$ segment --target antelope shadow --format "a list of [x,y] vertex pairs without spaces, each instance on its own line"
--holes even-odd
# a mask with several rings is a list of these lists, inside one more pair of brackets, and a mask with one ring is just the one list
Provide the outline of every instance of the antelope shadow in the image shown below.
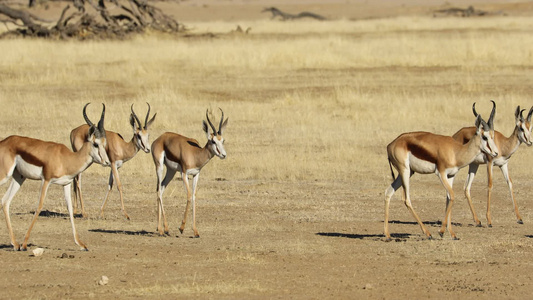
[[94,232],[112,234],[132,235],[145,236],[160,236],[155,232],[151,232],[143,230],[138,231],[118,230],[97,229],[96,229],[90,229],[87,231]]
[[[330,232],[319,232],[315,234],[319,236],[330,237],[337,237],[353,239],[359,239],[361,240],[366,239],[381,240],[385,237],[384,234],[350,234],[346,233]],[[411,234],[405,233],[394,233],[390,236],[395,239],[407,239],[411,237]]]

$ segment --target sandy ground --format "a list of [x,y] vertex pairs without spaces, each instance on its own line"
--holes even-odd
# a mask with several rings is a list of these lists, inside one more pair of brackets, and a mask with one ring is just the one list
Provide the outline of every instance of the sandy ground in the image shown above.
[[[118,203],[118,193],[114,191],[104,219],[98,217],[98,209],[107,178],[85,176],[84,185],[89,217],[75,219],[82,240],[88,244],[90,252],[80,252],[73,241],[60,187],[52,187],[43,213],[32,233],[30,249],[44,248],[43,256],[33,257],[30,252],[12,252],[5,230],[0,243],[2,298],[74,299],[79,298],[204,298],[225,299],[275,298],[282,299],[355,298],[359,299],[470,298],[523,299],[531,296],[533,274],[529,273],[533,251],[533,216],[526,206],[532,179],[517,181],[515,188],[526,225],[519,225],[515,221],[508,198],[507,188],[497,170],[493,206],[494,228],[475,228],[463,197],[454,212],[454,225],[460,241],[452,241],[447,233],[442,240],[436,233],[444,212],[443,191],[435,177],[421,179],[413,184],[413,190],[427,190],[428,199],[422,204],[418,203],[418,210],[436,238],[430,241],[424,239],[418,226],[396,195],[391,210],[393,242],[383,242],[383,194],[385,186],[381,170],[362,174],[360,182],[277,182],[235,181],[222,175],[217,181],[201,179],[198,204],[198,225],[201,238],[193,239],[190,227],[181,235],[178,230],[185,204],[183,189],[179,181],[174,181],[167,191],[167,213],[170,219],[171,236],[161,237],[155,233],[155,179],[131,178],[123,179],[131,222],[122,218]],[[174,3],[162,2],[161,6],[175,8],[174,14],[181,22],[213,20],[231,21],[271,17],[260,10],[267,6],[276,6],[289,12],[313,11],[329,17],[351,19],[385,17],[407,14],[426,14],[436,7],[444,7],[444,1],[344,1],[251,1],[191,1]],[[22,188],[30,192],[19,195],[11,209],[14,228],[19,242],[32,218],[31,208],[36,201],[39,182],[27,182]],[[531,4],[517,4],[510,1],[467,1],[478,7],[520,15],[530,13]],[[483,174],[472,190],[481,217],[485,194]],[[110,278],[107,285],[98,285],[101,275]],[[454,6],[464,1],[446,1]],[[209,164],[221,163],[216,159]]]

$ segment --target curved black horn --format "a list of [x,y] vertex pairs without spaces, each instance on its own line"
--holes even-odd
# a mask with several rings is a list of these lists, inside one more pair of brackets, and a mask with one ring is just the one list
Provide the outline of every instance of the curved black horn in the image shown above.
[[135,113],[133,109],[133,103],[131,106],[131,111],[132,115],[134,118],[138,126],[138,128],[141,128],[142,127],[141,123],[139,119]]
[[495,128],[494,127],[494,118],[496,109],[496,105],[495,101],[491,100],[493,107],[489,118],[487,122],[491,129]]
[[219,107],[220,110],[222,115],[221,114],[221,118],[220,120],[218,134],[222,134],[221,133],[220,129],[221,130],[224,119],[224,115],[223,110]]
[[478,115],[477,111],[476,113],[475,104],[476,104],[474,101],[472,108],[474,116],[477,117]]
[[148,111],[146,115],[144,126],[144,129],[146,129],[150,113],[150,109],[151,109],[150,105],[147,101],[146,103],[148,106]]
[[89,126],[94,127],[94,125],[89,119],[86,113],[86,107],[91,103],[87,103],[87,105],[86,103],[83,109],[83,115],[86,122]]
[[210,120],[208,114],[208,110],[206,110],[206,117],[209,124],[212,129],[214,134],[216,134],[217,131],[216,131],[215,127]]
[[98,129],[104,133],[105,132],[104,127],[105,108],[105,104],[103,103],[102,102],[103,108],[102,112],[101,117],[98,123]]

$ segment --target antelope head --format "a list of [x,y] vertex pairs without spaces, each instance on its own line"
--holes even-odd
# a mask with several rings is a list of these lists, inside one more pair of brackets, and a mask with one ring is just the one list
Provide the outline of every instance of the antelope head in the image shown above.
[[145,118],[144,127],[142,125],[139,119],[135,113],[133,109],[133,103],[131,107],[130,123],[134,131],[134,135],[135,143],[138,149],[142,149],[146,153],[150,153],[149,136],[149,132],[148,130],[150,126],[154,121],[157,113],[153,115],[153,116],[149,121],[150,110],[150,106],[147,102],[148,107],[148,111]]
[[208,110],[206,110],[206,118],[208,123],[205,121],[203,121],[203,129],[206,134],[208,142],[208,147],[210,152],[222,159],[226,158],[227,155],[224,146],[224,141],[223,132],[227,124],[228,119],[224,120],[224,115],[223,110],[219,108],[221,112],[221,117],[218,132],[212,122],[209,120]]
[[90,127],[88,132],[87,141],[91,144],[91,148],[90,155],[95,163],[101,164],[105,166],[110,165],[110,161],[107,154],[105,149],[107,142],[106,137],[106,133],[104,128],[105,106],[103,103],[103,108],[101,116],[97,126],[94,125],[87,116],[86,111],[86,107],[91,103],[87,103],[83,109],[83,115],[86,122]]
[[498,149],[494,141],[494,118],[496,106],[495,102],[491,100],[493,104],[493,108],[490,116],[488,122],[485,122],[480,115],[476,112],[475,107],[475,102],[473,105],[473,112],[476,117],[475,128],[476,126],[476,135],[481,136],[481,145],[480,147],[481,151],[485,153],[490,156],[495,157],[498,155]]
[[531,146],[533,143],[531,140],[531,133],[532,127],[531,120],[533,112],[533,106],[530,110],[528,114],[526,119],[524,119],[523,114],[524,109],[520,110],[520,106],[517,106],[515,113],[515,118],[516,126],[518,129],[518,137],[520,141],[524,143],[528,146]]

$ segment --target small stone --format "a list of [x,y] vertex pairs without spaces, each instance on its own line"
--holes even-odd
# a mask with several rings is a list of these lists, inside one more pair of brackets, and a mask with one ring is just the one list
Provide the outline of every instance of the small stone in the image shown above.
[[109,280],[107,276],[102,276],[100,280],[98,281],[98,285],[107,285]]
[[37,257],[42,255],[44,253],[44,249],[42,248],[37,248],[32,251],[33,252],[33,256]]
[[368,283],[363,287],[363,289],[368,290],[372,290],[373,288],[372,284]]

